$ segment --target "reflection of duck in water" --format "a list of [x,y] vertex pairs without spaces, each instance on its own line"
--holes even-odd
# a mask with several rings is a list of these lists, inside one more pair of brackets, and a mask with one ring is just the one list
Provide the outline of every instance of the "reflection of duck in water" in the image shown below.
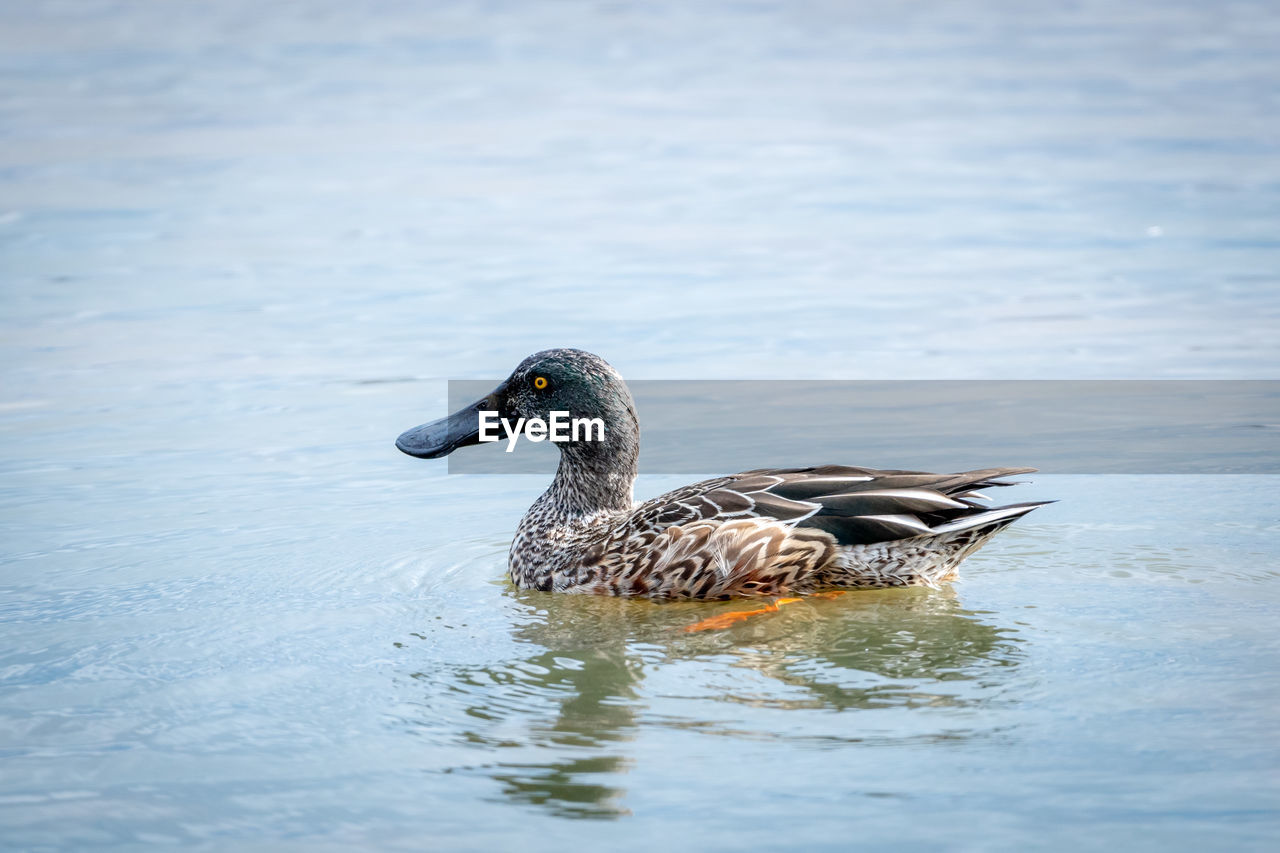
[[[471,685],[466,691],[467,741],[484,749],[491,760],[480,772],[500,783],[504,797],[566,816],[606,818],[625,814],[626,775],[634,750],[627,745],[643,727],[669,727],[730,736],[831,740],[811,732],[745,731],[740,706],[804,713],[805,709],[831,711],[903,707],[974,707],[989,701],[990,693],[972,689],[972,679],[1018,664],[1017,640],[963,608],[950,590],[905,589],[883,591],[794,606],[768,619],[755,620],[725,632],[688,634],[683,630],[706,604],[655,604],[645,600],[510,593],[528,620],[515,629],[515,638],[535,651],[500,665],[453,672],[449,681]],[[727,661],[743,673],[708,685],[682,677],[681,695],[651,694],[642,687],[646,670],[710,660]],[[952,739],[967,735],[953,730],[954,718],[917,718],[907,738]],[[854,741],[893,737],[844,722],[833,724],[841,740]]]
[[[517,802],[543,807],[563,817],[611,817],[627,813],[621,802],[625,790],[609,782],[626,771],[630,763],[618,742],[629,740],[637,724],[635,717],[637,664],[618,648],[572,648],[546,651],[522,660],[520,689],[558,696],[558,707],[552,716],[530,726],[520,745],[555,748],[555,760],[547,761],[543,755],[533,761],[505,760],[490,768],[489,775],[501,784],[505,796]],[[509,746],[509,733],[500,734],[496,743],[475,730],[469,737],[495,745]]]
[[[1011,630],[993,626],[962,606],[952,589],[913,589],[886,590],[834,599],[807,600],[768,619],[756,619],[727,632],[686,634],[689,617],[704,612],[705,605],[683,604],[658,605],[645,601],[567,597],[548,602],[547,597],[515,594],[540,616],[517,629],[518,638],[548,649],[609,653],[597,663],[628,660],[627,672],[641,673],[643,666],[714,655],[731,657],[730,663],[815,692],[814,700],[834,709],[860,706],[861,688],[826,690],[826,682],[846,683],[849,675],[866,674],[881,680],[929,682],[967,679],[978,669],[1015,664],[1020,654]],[[724,604],[724,608],[740,608],[742,604]]]
[[511,579],[523,588],[622,596],[713,599],[745,595],[778,595],[841,587],[931,586],[953,579],[960,562],[1001,529],[1041,504],[1030,503],[988,508],[979,489],[1004,485],[998,478],[1035,469],[1002,467],[951,475],[835,466],[757,470],[701,482],[637,505],[632,500],[639,448],[639,428],[631,396],[620,376],[601,358],[579,350],[555,348],[529,357],[487,397],[441,420],[404,432],[396,442],[402,452],[431,459],[480,442],[482,412],[495,413],[508,421],[556,423],[553,413],[603,424],[603,429],[566,430],[556,480],[523,517],[508,557]]

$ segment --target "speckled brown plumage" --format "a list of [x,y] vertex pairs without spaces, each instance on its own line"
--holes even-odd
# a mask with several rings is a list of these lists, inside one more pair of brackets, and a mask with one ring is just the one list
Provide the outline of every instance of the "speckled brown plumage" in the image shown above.
[[[624,510],[577,515],[556,513],[553,500],[539,500],[521,522],[510,552],[510,577],[520,586],[547,590],[615,595],[641,595],[663,599],[799,594],[825,589],[934,585],[953,579],[959,563],[1003,527],[1040,504],[1025,504],[989,510],[971,496],[975,489],[1006,484],[991,479],[1027,469],[995,469],[952,476],[829,466],[820,468],[753,471],[692,485]],[[892,488],[906,478],[917,484],[908,489]],[[866,514],[853,514],[860,502]]]

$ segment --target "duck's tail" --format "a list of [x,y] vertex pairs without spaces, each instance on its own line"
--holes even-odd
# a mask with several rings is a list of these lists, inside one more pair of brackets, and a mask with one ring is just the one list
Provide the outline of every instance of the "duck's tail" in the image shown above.
[[931,528],[929,533],[904,539],[842,547],[835,569],[826,580],[833,586],[871,588],[919,585],[934,587],[955,578],[961,562],[981,548],[999,531],[1038,507],[1054,501],[1043,501],[1008,505],[965,516]]
[[988,535],[993,534],[1014,521],[1041,506],[1053,503],[1056,501],[1039,501],[1011,504],[958,518],[931,528],[931,534],[955,533],[976,528],[989,529]]

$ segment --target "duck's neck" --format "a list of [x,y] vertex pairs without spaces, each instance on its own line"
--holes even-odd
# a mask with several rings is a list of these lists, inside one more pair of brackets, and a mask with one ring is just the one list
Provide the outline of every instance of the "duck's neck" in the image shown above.
[[603,441],[567,443],[560,445],[561,457],[555,479],[540,501],[554,509],[555,514],[567,521],[575,517],[589,516],[603,511],[626,511],[633,505],[633,488],[637,473],[639,446],[639,431],[633,410],[628,410],[625,416],[608,425]]
[[607,419],[604,441],[560,444],[561,458],[555,479],[547,490],[529,509],[518,528],[510,550],[509,569],[511,578],[522,588],[554,589],[558,573],[569,571],[576,563],[573,547],[563,534],[570,532],[577,523],[593,517],[598,520],[601,513],[627,512],[632,508],[639,449],[639,427],[628,395],[625,401],[625,411]]

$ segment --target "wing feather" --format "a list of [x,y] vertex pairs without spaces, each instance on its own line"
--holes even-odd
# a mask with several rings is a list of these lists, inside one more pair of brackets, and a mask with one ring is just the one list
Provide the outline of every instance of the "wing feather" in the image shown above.
[[1001,478],[1035,471],[1031,468],[992,468],[949,474],[874,469],[835,465],[806,468],[758,469],[695,484],[643,503],[632,513],[629,524],[635,531],[660,533],[673,526],[702,522],[726,522],[743,519],[773,520],[799,528],[814,528],[833,534],[840,545],[856,545],[950,532],[1022,514],[1040,504],[1021,504],[995,508],[977,502],[988,499],[977,490],[1014,484]]

